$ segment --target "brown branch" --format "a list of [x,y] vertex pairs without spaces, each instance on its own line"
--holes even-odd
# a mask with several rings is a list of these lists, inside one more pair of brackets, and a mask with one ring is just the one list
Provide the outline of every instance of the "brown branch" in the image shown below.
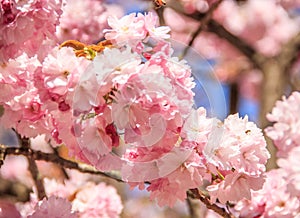
[[71,169],[75,169],[83,173],[87,173],[91,174],[104,176],[115,180],[119,182],[124,182],[117,174],[111,173],[105,173],[97,170],[89,165],[75,162],[65,159],[53,153],[46,153],[39,151],[33,150],[29,148],[6,147],[5,151],[5,155],[23,155],[27,157],[29,157],[36,160],[42,160],[48,162],[52,162],[57,164],[65,168]]
[[[59,154],[57,148],[53,147],[49,139],[48,144],[49,146],[52,150],[55,155],[59,156]],[[66,179],[69,179],[69,176],[64,167],[60,166],[60,169]]]
[[261,69],[261,65],[266,61],[266,57],[262,55],[258,52],[249,44],[243,40],[239,37],[233,34],[215,20],[211,19],[208,25],[208,31],[215,33],[219,37],[224,39],[228,42],[244,55],[251,61],[256,68]]
[[[45,197],[47,197],[46,194],[42,178],[40,176],[35,160],[31,155],[27,155],[26,157],[28,161],[28,169],[30,172],[34,181],[37,191],[38,199],[41,200]],[[25,137],[23,137],[15,131],[17,135],[21,148],[27,149],[30,153],[31,149],[30,139]],[[4,156],[6,155],[5,153]]]
[[232,114],[234,114],[238,112],[239,100],[239,95],[238,84],[236,82],[232,82],[230,85],[230,109],[229,113]]
[[211,18],[213,13],[218,7],[223,0],[220,0],[218,1],[212,5],[202,18],[198,21],[200,21],[200,24],[196,31],[192,34],[192,37],[188,44],[185,48],[181,56],[181,58],[185,57],[188,51],[193,44],[196,38],[207,26]]
[[155,10],[158,16],[159,20],[159,25],[161,26],[165,26],[166,25],[165,20],[163,15],[164,9],[164,7],[159,7],[161,8],[155,8]]
[[[207,25],[207,30],[210,32],[214,33],[221,38],[222,38],[228,42],[250,60],[256,68],[261,69],[261,64],[265,62],[266,58],[255,50],[252,46],[242,39],[235,35],[230,32],[215,20],[213,19],[209,19],[209,21]],[[189,14],[185,12],[183,7],[174,0],[172,0],[170,4],[168,4],[168,7],[172,9],[178,13],[195,20],[200,21],[206,16],[206,13],[194,12],[196,13]]]
[[186,193],[188,193],[188,197],[196,199],[198,199],[205,204],[207,208],[212,210],[218,214],[225,218],[234,218],[236,217],[229,212],[228,212],[223,208],[222,208],[217,205],[210,202],[209,198],[204,195],[197,189],[191,189]]

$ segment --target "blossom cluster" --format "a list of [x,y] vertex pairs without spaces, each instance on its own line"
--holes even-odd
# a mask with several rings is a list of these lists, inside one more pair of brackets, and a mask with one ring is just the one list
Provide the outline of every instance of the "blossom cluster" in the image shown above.
[[82,0],[66,0],[64,7],[62,9],[63,13],[59,21],[61,23],[57,27],[56,35],[60,43],[70,39],[78,40],[84,43],[90,44],[98,41],[103,38],[103,29],[108,27],[107,23],[107,19],[109,15],[113,14],[118,17],[122,16],[123,12],[121,8],[116,7],[113,5],[105,5],[103,0],[88,0],[83,2]]
[[[186,63],[173,57],[171,48],[168,42],[164,40],[167,28],[156,29],[153,15],[130,14],[118,20],[114,18],[109,23],[113,28],[106,31],[105,37],[112,42],[112,48],[107,48],[95,57],[79,83],[79,88],[75,90],[73,107],[76,120],[74,127],[79,147],[68,146],[73,149],[73,154],[101,170],[120,170],[123,180],[130,182],[132,188],[138,184],[140,188],[144,188],[143,182],[147,181],[151,183],[147,188],[152,199],[157,199],[160,206],[166,205],[173,206],[177,200],[184,200],[186,196],[186,190],[204,185],[204,180],[210,184],[207,188],[212,200],[224,203],[250,197],[250,190],[258,190],[262,185],[264,181],[262,174],[265,170],[265,164],[269,156],[264,138],[260,129],[253,123],[248,121],[247,116],[243,119],[237,115],[232,115],[225,119],[224,123],[216,119],[208,118],[204,109],[193,110],[193,84],[191,74],[191,70]],[[147,27],[145,20],[153,25]]]
[[299,126],[298,118],[300,101],[299,100],[300,92],[294,92],[288,97],[283,97],[282,101],[277,101],[276,105],[273,109],[271,113],[266,116],[272,122],[274,122],[272,126],[267,127],[265,130],[267,134],[273,141],[278,150],[277,154],[279,158],[277,162],[279,168],[266,172],[266,181],[261,190],[251,192],[251,200],[244,199],[236,204],[235,209],[238,213],[240,217],[282,217],[291,218],[300,216],[300,206],[299,202],[300,196],[300,190],[299,183],[300,179],[299,175],[299,157],[300,153],[299,140],[299,135],[297,125]]
[[[4,53],[7,60],[0,66],[0,87],[3,91],[0,95],[0,103],[5,111],[0,120],[8,128],[12,128],[22,136],[32,138],[43,134],[54,146],[67,146],[70,155],[102,171],[119,170],[123,180],[134,186],[144,187],[145,182],[150,182],[146,189],[151,192],[150,198],[157,200],[160,206],[166,205],[173,206],[177,200],[185,200],[187,190],[202,186],[209,194],[212,202],[235,202],[244,198],[250,199],[252,190],[258,190],[263,186],[265,165],[269,155],[262,132],[253,122],[249,122],[247,117],[241,119],[237,114],[228,116],[223,122],[217,119],[208,117],[204,108],[194,109],[194,85],[191,69],[186,61],[174,57],[171,44],[168,40],[170,27],[157,27],[158,18],[152,13],[146,14],[129,14],[119,19],[115,17],[108,18],[108,24],[111,28],[104,31],[105,42],[98,44],[101,48],[97,54],[91,47],[83,47],[82,52],[88,56],[77,57],[73,48],[61,46],[49,46],[47,51],[32,55],[36,50],[29,52],[21,46],[26,42],[15,40],[21,44],[10,45],[8,38],[13,35],[8,24],[1,29],[4,33],[0,42],[4,41],[3,47],[9,52],[9,46],[16,46],[18,53]],[[114,190],[110,190],[102,184],[87,183],[83,186],[66,183],[65,187],[55,184],[56,189],[51,190],[50,180],[46,187],[48,196],[56,195],[37,204],[35,212],[28,207],[32,218],[44,215],[59,216],[59,212],[66,211],[73,217],[72,209],[82,217],[104,216],[117,217],[122,209]],[[41,10],[39,19],[49,16],[43,13],[57,11],[49,17],[52,26],[56,26],[57,19],[53,18],[61,13],[58,1],[53,2],[48,10],[42,7],[46,2],[35,0]],[[25,19],[35,5],[25,4],[23,8],[26,14],[18,13],[11,22],[13,26],[24,15]],[[5,12],[13,14],[21,10],[18,7],[21,1],[8,7],[3,0],[1,6]],[[55,31],[25,27],[44,36],[52,36]],[[62,207],[60,211],[49,211],[58,204]],[[36,24],[36,28],[44,27],[51,24],[43,21],[43,25]],[[23,26],[18,24],[16,31]],[[33,197],[31,203],[37,202]],[[60,199],[67,198],[70,202]],[[108,195],[104,196],[103,189]],[[34,36],[35,32],[29,35]]]
[[294,92],[287,98],[283,97],[282,101],[277,101],[275,106],[270,114],[267,115],[267,117],[270,122],[274,122],[274,125],[269,127],[265,129],[267,135],[273,140],[276,147],[278,149],[277,156],[282,157],[286,157],[291,150],[295,147],[300,146],[300,135],[299,131],[300,125],[300,120],[298,115],[300,114],[300,92]]
[[62,8],[63,0],[40,0],[26,1],[6,0],[2,0],[0,6],[1,15],[0,26],[0,60],[6,61],[10,58],[16,58],[24,52],[25,52],[30,56],[34,56],[39,51],[41,46],[44,46],[44,41],[47,39],[54,39],[55,35],[56,27],[59,23],[59,18],[62,13]]
[[70,172],[71,178],[63,183],[63,184],[58,182],[54,179],[44,179],[45,189],[48,199],[45,199],[38,201],[35,194],[31,194],[31,201],[27,203],[18,203],[17,207],[23,217],[49,217],[47,218],[56,217],[74,217],[87,218],[108,217],[115,218],[120,216],[123,208],[120,196],[118,194],[115,188],[104,183],[96,183],[92,181],[87,181],[88,178],[81,174]]

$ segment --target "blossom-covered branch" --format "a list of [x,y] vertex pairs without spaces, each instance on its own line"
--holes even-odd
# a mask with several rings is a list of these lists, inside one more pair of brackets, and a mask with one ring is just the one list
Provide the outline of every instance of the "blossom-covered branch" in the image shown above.
[[[86,173],[94,175],[98,175],[102,176],[124,183],[124,182],[118,174],[110,172],[102,172],[89,165],[72,161],[65,159],[54,153],[46,153],[27,148],[13,147],[2,146],[1,154],[5,156],[8,155],[22,155],[35,160],[40,160],[57,164],[64,168],[77,170],[82,173]],[[187,193],[189,198],[198,199],[207,206],[207,208],[212,210],[224,217],[233,218],[233,216],[228,212],[224,209],[215,204],[211,203],[208,197],[200,194],[198,189],[190,189]],[[36,184],[38,190],[40,185],[41,184]]]

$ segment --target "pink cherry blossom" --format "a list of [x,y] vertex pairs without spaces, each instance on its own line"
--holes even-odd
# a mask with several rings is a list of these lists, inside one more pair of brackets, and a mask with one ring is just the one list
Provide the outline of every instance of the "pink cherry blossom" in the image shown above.
[[104,217],[115,218],[120,217],[120,212],[121,214],[123,208],[122,203],[120,197],[117,193],[115,188],[108,186],[103,183],[96,185],[92,183],[87,183],[84,187],[76,193],[76,198],[72,202],[72,209],[79,212],[79,218],[91,218]]
[[[1,20],[0,31],[0,60],[6,60],[16,57],[25,50],[30,56],[34,56],[39,49],[39,45],[42,44],[44,39],[49,38],[54,39],[55,28],[58,23],[58,19],[62,12],[61,8],[62,4],[61,0],[56,1],[56,0],[47,1],[43,0],[25,1],[27,2],[19,1],[10,1],[4,0],[0,6],[1,10],[4,10],[4,15]],[[33,40],[35,44],[34,48],[32,44]]]
[[282,170],[283,170],[282,175],[286,182],[286,185],[288,189],[292,196],[296,196],[298,199],[300,196],[300,188],[299,184],[300,180],[299,163],[299,158],[300,147],[295,147],[291,149],[286,158],[281,158],[277,160],[277,163]]
[[273,126],[269,127],[265,129],[266,134],[274,141],[274,143],[278,150],[277,156],[281,157],[285,157],[291,149],[299,145],[300,139],[300,135],[298,130],[300,126],[300,121],[298,115],[300,112],[300,92],[294,92],[287,98],[283,97],[281,101],[277,101],[275,107],[273,108],[271,113],[267,115],[268,121],[274,122]]
[[[56,34],[60,43],[70,39],[74,39],[84,43],[89,44],[95,43],[100,40],[103,36],[102,30],[108,27],[107,22],[107,17],[112,14],[112,11],[107,10],[105,5],[103,1],[93,0],[84,1],[80,0],[67,0],[65,5],[62,9],[63,11],[60,21]],[[118,10],[116,9],[113,11],[115,16],[120,17],[123,13],[121,8]],[[113,6],[118,7],[117,4]]]
[[208,118],[206,114],[206,110],[205,109],[201,107],[196,110],[192,110],[186,120],[185,120],[181,134],[183,141],[182,143],[186,141],[186,142],[195,143],[195,145],[199,145],[203,147],[208,141],[208,134],[211,132],[212,124],[213,119]]
[[11,203],[11,202],[3,200],[0,200],[0,217],[6,217],[17,218],[21,218],[21,215],[14,205],[14,204]]
[[266,181],[262,189],[257,191],[252,192],[252,196],[251,201],[246,199],[239,202],[234,208],[240,212],[240,217],[271,217],[284,217],[289,218],[296,217],[300,215],[299,200],[290,193],[287,188],[285,179],[283,178],[284,172],[282,169],[276,169],[266,173],[267,175]]
[[53,196],[52,196],[48,198],[50,199],[45,199],[37,203],[39,204],[35,207],[35,212],[31,215],[28,216],[28,218],[38,218],[42,217],[49,218],[57,217],[68,218],[74,218],[78,217],[76,214],[71,211],[71,204],[65,199]]
[[108,18],[108,25],[113,29],[109,29],[105,30],[105,38],[109,40],[112,40],[116,42],[116,44],[120,44],[133,43],[133,41],[137,40],[141,40],[145,38],[147,33],[147,32],[144,27],[144,20],[137,19],[135,13],[134,13],[127,15],[119,19],[115,16],[112,16]]
[[240,173],[246,174],[250,176],[258,176],[265,171],[265,164],[270,155],[266,147],[266,142],[260,129],[252,122],[248,122],[248,117],[243,118],[239,118],[237,113],[234,115],[230,115],[225,119],[224,124],[217,120],[214,122],[214,126],[208,140],[208,142],[204,149],[204,154],[209,162],[223,170],[231,170],[232,168],[236,170]]
[[217,199],[224,205],[227,201],[232,202],[236,201],[241,200],[244,198],[249,199],[251,199],[251,190],[259,190],[262,186],[264,182],[264,178],[262,177],[257,177],[259,178],[249,176],[245,174],[234,172],[234,173],[227,175],[223,181],[219,183],[214,185],[214,184],[208,186],[207,189],[210,195],[212,202],[216,202],[216,198]]
[[105,38],[111,40],[115,43],[121,45],[127,44],[134,48],[139,45],[139,41],[147,41],[149,37],[150,37],[158,41],[164,40],[165,39],[170,38],[169,34],[170,28],[161,26],[162,27],[156,27],[157,23],[157,17],[150,13],[144,15],[139,13],[139,14],[132,13],[119,19],[115,16],[108,18],[108,24],[113,29],[107,29],[103,32],[105,32]]
[[144,20],[145,29],[147,30],[149,36],[155,38],[162,39],[166,39],[170,38],[169,31],[170,33],[170,27],[166,26],[161,26],[157,27],[158,23],[158,17],[152,13],[148,13],[144,15],[138,14],[138,19]]
[[37,70],[35,73],[36,80],[40,80],[36,84],[40,91],[43,101],[50,100],[58,103],[58,106],[64,102],[67,104],[70,104],[72,100],[72,94],[78,82],[79,78],[81,74],[86,68],[90,62],[83,58],[77,58],[71,48],[64,47],[60,49],[54,48],[44,60],[42,64],[42,68]]
[[[191,155],[185,159],[183,164],[166,176],[155,180],[152,180],[150,186],[146,189],[151,192],[149,197],[156,200],[160,206],[169,205],[167,206],[173,207],[178,200],[183,202],[186,198],[186,190],[196,188],[203,185],[203,179],[210,179],[210,175],[208,174],[203,162],[197,153],[188,153]],[[163,170],[163,165],[159,162],[160,170]],[[169,159],[168,163],[172,162]]]

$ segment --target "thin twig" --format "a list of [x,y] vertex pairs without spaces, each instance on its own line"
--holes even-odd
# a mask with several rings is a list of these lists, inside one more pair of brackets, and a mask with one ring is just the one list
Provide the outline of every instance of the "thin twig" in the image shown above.
[[232,82],[230,85],[230,114],[234,114],[238,112],[239,100],[239,95],[238,84],[236,82]]
[[[233,34],[215,20],[212,18],[208,20],[207,27],[207,31],[211,32],[224,39],[249,59],[253,64],[255,68],[261,69],[261,65],[263,64],[266,59],[265,57],[258,52],[249,44],[245,41],[239,37]],[[203,20],[206,15],[206,13],[197,12],[190,14],[185,12],[183,7],[180,5],[175,3],[178,1],[172,0],[170,4],[168,4],[168,7],[176,11],[176,12],[185,16],[193,19],[199,21]],[[173,4],[171,3],[174,2]]]
[[192,35],[191,39],[188,44],[185,48],[180,58],[184,58],[188,52],[190,48],[193,44],[196,38],[207,26],[211,18],[213,13],[218,7],[223,0],[219,0],[211,6],[205,15],[199,20],[201,22],[199,26],[195,32]]

